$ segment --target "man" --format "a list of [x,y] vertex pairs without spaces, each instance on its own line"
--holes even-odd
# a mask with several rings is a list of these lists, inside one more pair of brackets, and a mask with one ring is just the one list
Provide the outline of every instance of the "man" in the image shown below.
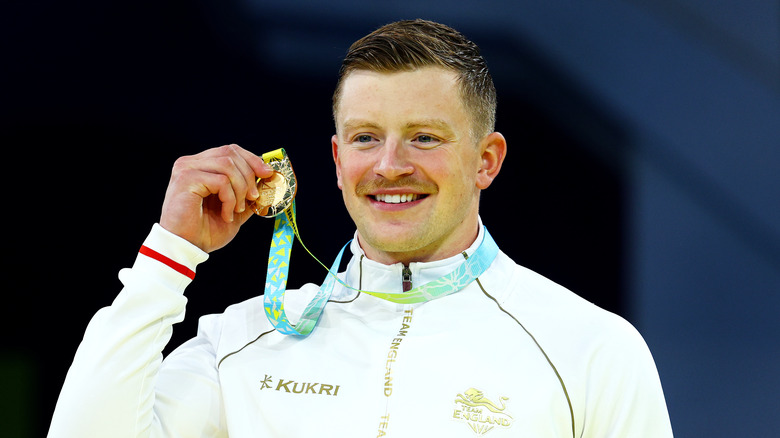
[[[350,246],[353,256],[308,336],[285,335],[266,314],[262,296],[230,307],[223,314],[202,317],[198,334],[162,361],[161,351],[170,338],[172,324],[182,319],[186,300],[182,294],[207,254],[227,244],[252,214],[250,206],[259,196],[254,179],[273,175],[261,158],[233,144],[176,161],[158,225],[154,226],[133,267],[120,273],[125,287],[111,306],[98,312],[90,324],[65,383],[50,429],[50,437],[292,437],[313,436],[584,437],[671,436],[671,428],[656,368],[641,336],[625,320],[598,308],[548,280],[515,264],[499,250],[478,216],[479,195],[498,175],[507,150],[506,140],[494,130],[495,90],[478,48],[452,28],[421,20],[389,24],[353,44],[343,64],[333,103],[336,132],[331,141],[338,183],[357,230]],[[284,295],[284,306],[293,321],[302,314],[320,287],[310,284]]]

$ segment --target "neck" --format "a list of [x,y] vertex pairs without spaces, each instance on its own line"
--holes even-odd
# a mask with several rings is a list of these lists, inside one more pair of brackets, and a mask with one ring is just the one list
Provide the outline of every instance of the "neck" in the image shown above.
[[387,251],[375,248],[366,242],[358,231],[357,235],[359,244],[367,258],[376,262],[386,265],[391,265],[400,263],[407,267],[411,263],[430,262],[441,260],[460,254],[471,246],[479,235],[479,222],[478,220],[470,232],[457,239],[452,239],[446,242],[438,242],[424,247],[416,248],[404,251]]

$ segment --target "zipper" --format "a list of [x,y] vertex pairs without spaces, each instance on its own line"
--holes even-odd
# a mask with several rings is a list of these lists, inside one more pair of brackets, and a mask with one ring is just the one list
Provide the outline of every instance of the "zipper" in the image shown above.
[[402,288],[403,292],[407,292],[411,290],[412,288],[412,273],[408,266],[404,266],[403,270],[402,271]]

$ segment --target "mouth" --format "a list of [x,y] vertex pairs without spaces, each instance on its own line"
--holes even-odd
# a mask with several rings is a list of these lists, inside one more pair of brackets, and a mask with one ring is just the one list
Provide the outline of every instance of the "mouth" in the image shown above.
[[371,195],[370,197],[376,201],[379,202],[391,204],[399,204],[417,201],[427,196],[428,195],[414,194],[381,194]]

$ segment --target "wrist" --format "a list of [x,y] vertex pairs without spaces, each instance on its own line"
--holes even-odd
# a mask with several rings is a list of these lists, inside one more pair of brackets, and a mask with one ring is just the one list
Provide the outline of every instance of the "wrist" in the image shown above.
[[154,269],[177,283],[188,283],[194,279],[197,266],[207,260],[210,255],[183,238],[167,230],[159,224],[155,224],[140,249],[135,267],[143,269]]

